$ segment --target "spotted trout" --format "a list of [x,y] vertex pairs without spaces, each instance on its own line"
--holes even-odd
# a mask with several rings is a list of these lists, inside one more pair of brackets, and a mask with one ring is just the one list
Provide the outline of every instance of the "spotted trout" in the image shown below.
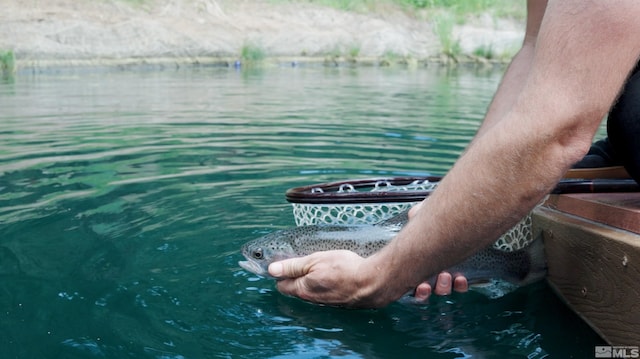
[[[370,256],[390,242],[408,220],[408,210],[396,216],[373,225],[314,225],[302,226],[276,231],[244,244],[241,250],[247,261],[240,261],[239,265],[246,270],[265,277],[270,277],[267,270],[270,263],[285,259],[304,256],[315,252],[333,250],[350,250],[363,257]],[[546,273],[546,264],[542,240],[538,238],[526,247],[516,251],[508,252],[488,246],[462,262],[446,270],[452,273],[458,273],[465,276],[471,285],[485,283],[495,280],[502,280],[518,286],[528,284],[543,278]],[[428,281],[433,285],[435,281],[435,275]]]

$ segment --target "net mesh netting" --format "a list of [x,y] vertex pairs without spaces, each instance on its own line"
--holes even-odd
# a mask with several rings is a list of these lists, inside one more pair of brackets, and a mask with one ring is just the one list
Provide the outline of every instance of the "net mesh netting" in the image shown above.
[[[409,209],[420,202],[379,202],[371,201],[366,203],[292,203],[294,217],[297,226],[322,224],[341,225],[375,224]],[[501,236],[494,244],[495,248],[505,251],[513,251],[526,247],[532,240],[531,226],[532,222],[531,215],[527,215],[517,224]],[[415,191],[434,190],[438,182],[416,181],[409,185],[397,186],[387,182],[375,184],[369,192],[396,191]],[[362,191],[349,184],[345,184],[339,187],[338,193]],[[312,192],[322,192],[322,188],[313,188]]]
[[[330,204],[302,203],[293,203],[293,211],[295,219],[297,225],[331,224],[340,225],[373,224],[389,218],[404,211],[409,209],[419,202],[402,202],[380,203],[375,202],[347,204],[337,202]],[[384,180],[375,182],[369,192],[374,193],[408,191],[430,191],[436,188],[438,182],[426,180],[417,180],[405,185],[396,185]],[[340,185],[336,192],[340,194],[347,193],[356,193],[360,191],[353,184],[345,183]],[[311,193],[322,193],[325,191],[320,187],[315,187],[311,189]]]
[[293,211],[297,226],[308,225],[324,224],[343,225],[374,224],[384,220],[411,208],[416,202],[411,203],[375,203],[353,204],[293,204]]

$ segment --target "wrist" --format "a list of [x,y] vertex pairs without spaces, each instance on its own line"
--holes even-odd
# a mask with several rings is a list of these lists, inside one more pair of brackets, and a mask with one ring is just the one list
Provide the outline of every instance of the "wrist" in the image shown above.
[[394,263],[387,259],[385,253],[379,252],[367,258],[363,261],[361,269],[360,284],[361,293],[362,297],[367,299],[372,302],[374,307],[383,307],[399,299],[405,294],[413,289],[414,285],[406,284],[406,280],[394,271],[400,270],[402,266],[392,264]]

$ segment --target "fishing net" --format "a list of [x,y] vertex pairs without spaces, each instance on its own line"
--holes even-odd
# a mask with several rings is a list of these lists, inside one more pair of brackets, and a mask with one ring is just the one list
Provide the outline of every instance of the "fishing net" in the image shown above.
[[440,177],[433,177],[421,179],[404,178],[388,179],[358,180],[347,182],[338,182],[314,185],[305,187],[295,188],[287,192],[287,198],[292,204],[296,225],[330,224],[347,225],[376,223],[391,217],[408,209],[423,199],[436,187]]
[[[289,189],[286,193],[286,199],[292,204],[296,225],[334,224],[339,225],[373,224],[389,218],[410,208],[424,199],[436,188],[441,177],[400,177],[373,179],[364,179],[323,183]],[[557,194],[566,193],[629,192],[640,192],[640,186],[632,179],[582,179],[575,177],[562,179],[551,193]],[[494,243],[494,247],[506,251],[519,250],[533,241],[531,213],[504,234]]]
[[[393,177],[395,178],[369,179],[325,183],[293,188],[287,191],[286,198],[292,204],[294,216],[297,226],[306,225],[326,224],[341,225],[370,224],[379,222],[407,210],[421,201],[437,187],[440,177]],[[506,251],[513,251],[523,248],[532,241],[531,226],[531,215],[527,215],[517,224],[505,233],[494,243],[494,247]]]

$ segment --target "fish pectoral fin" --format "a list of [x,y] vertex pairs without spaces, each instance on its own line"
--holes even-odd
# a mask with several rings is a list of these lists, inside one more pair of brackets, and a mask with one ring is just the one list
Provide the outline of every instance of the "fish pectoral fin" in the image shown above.
[[476,279],[468,282],[469,287],[481,288],[491,286],[489,285],[493,285],[494,282],[492,280],[488,279]]

